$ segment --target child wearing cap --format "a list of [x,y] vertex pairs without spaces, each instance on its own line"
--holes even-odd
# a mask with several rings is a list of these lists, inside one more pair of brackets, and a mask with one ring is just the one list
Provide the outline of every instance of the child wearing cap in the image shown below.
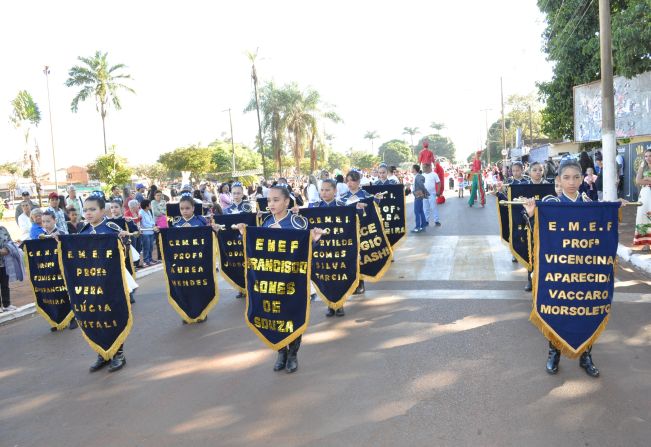
[[68,234],[68,231],[65,213],[60,207],[60,200],[59,195],[55,192],[51,192],[48,197],[49,201],[49,207],[45,210],[52,211],[56,218],[56,228],[60,234]]

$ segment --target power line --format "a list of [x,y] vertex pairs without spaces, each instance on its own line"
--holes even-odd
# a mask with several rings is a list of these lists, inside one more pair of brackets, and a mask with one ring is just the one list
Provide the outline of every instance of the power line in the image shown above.
[[562,45],[560,46],[558,51],[562,50],[570,40],[576,30],[583,19],[586,15],[592,5],[594,1],[595,0],[591,0],[586,9],[584,10],[583,14],[572,30],[572,31],[568,37],[564,40]]

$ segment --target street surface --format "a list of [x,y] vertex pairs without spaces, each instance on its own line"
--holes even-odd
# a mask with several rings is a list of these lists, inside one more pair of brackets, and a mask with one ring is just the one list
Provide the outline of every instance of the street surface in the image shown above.
[[597,379],[588,377],[575,360],[562,359],[558,376],[546,374],[547,341],[528,320],[532,297],[523,291],[527,272],[512,262],[509,251],[499,240],[494,198],[489,196],[486,208],[468,208],[466,199],[450,196],[440,210],[443,226],[408,236],[395,253],[396,261],[380,283],[367,283],[367,295],[350,299],[344,318],[325,318],[325,306],[317,301],[299,355],[299,370],[291,375],[271,371],[276,354],[262,344],[243,322],[244,303],[224,281],[220,281],[221,299],[204,324],[185,326],[167,302],[162,271],[142,279],[134,308],[134,326],[125,346],[127,365],[120,373],[86,372],[95,357],[78,330],[53,334],[39,315],[0,327],[0,447],[55,446],[154,447],[217,446],[649,446],[651,437],[651,290],[648,279],[622,264],[619,269],[611,321],[592,352],[602,375]]

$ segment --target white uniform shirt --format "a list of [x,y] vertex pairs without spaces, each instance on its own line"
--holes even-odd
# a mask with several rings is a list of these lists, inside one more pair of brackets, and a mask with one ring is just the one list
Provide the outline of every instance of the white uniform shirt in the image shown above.
[[430,194],[436,194],[436,184],[441,182],[440,181],[439,177],[435,172],[431,172],[429,173],[425,173],[421,174],[425,177],[425,187]]

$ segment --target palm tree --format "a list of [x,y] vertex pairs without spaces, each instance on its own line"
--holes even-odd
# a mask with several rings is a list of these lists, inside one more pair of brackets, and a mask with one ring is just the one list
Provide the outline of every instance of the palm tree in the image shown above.
[[432,122],[430,126],[435,132],[433,133],[438,135],[440,131],[446,127],[445,124],[436,122]]
[[24,163],[29,165],[32,181],[35,185],[40,207],[41,201],[41,191],[40,182],[38,175],[40,160],[40,151],[35,140],[34,143],[34,153],[29,149],[29,138],[32,127],[37,127],[41,120],[40,108],[27,91],[23,90],[17,94],[15,99],[11,101],[12,109],[12,113],[9,118],[11,122],[17,130],[22,128],[25,143],[24,152]]
[[69,77],[65,82],[66,87],[82,87],[72,101],[71,106],[72,112],[77,113],[79,103],[94,95],[96,102],[96,109],[100,114],[102,121],[105,154],[107,154],[107,147],[105,125],[105,120],[110,103],[117,110],[121,110],[121,104],[118,94],[119,90],[124,90],[135,93],[133,89],[122,82],[127,79],[131,79],[131,75],[119,72],[127,66],[120,64],[109,66],[107,59],[107,53],[97,51],[93,57],[77,57],[84,65],[73,66],[69,71]]
[[378,135],[377,131],[367,131],[364,136],[365,139],[369,139],[371,143],[371,153],[372,153],[374,149],[373,144],[374,140],[378,138],[379,138],[379,133]]
[[419,128],[417,127],[412,128],[408,127],[404,127],[403,131],[403,135],[405,135],[406,134],[410,136],[411,144],[412,148],[414,145],[413,140],[413,136],[419,133]]

